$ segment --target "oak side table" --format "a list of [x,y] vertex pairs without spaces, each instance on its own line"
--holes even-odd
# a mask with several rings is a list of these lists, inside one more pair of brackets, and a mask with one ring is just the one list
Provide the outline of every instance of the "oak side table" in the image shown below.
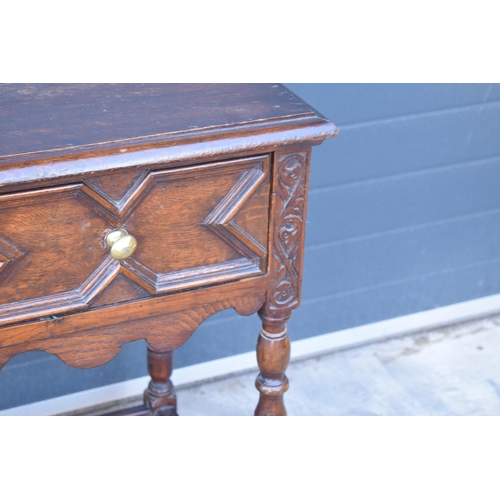
[[14,355],[32,350],[51,352],[72,367],[87,368],[104,364],[117,355],[122,344],[144,338],[148,345],[148,367],[151,378],[142,406],[119,412],[123,414],[176,415],[176,399],[171,380],[173,351],[184,343],[205,319],[223,309],[234,308],[241,316],[259,312],[263,325],[257,341],[257,359],[260,370],[256,383],[260,396],[255,415],[286,415],[282,396],[289,386],[285,373],[289,360],[290,344],[286,324],[300,300],[306,205],[311,147],[338,133],[336,127],[283,86],[272,84],[36,84],[0,84],[0,368]]

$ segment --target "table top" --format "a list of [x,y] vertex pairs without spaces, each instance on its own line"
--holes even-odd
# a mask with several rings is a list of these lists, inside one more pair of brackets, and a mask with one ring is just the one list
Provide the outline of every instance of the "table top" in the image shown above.
[[[0,84],[0,264],[2,268],[0,367],[15,355],[32,350],[51,352],[72,367],[91,368],[112,360],[123,344],[142,339],[150,346],[148,365],[156,385],[144,397],[153,410],[161,409],[172,395],[169,380],[172,365],[163,356],[182,346],[203,321],[217,312],[231,308],[245,317],[259,311],[264,324],[259,336],[257,357],[262,374],[256,385],[262,395],[256,414],[286,414],[279,397],[289,385],[282,372],[289,359],[289,343],[285,323],[300,301],[307,184],[311,147],[336,134],[336,127],[291,92],[279,84],[160,84],[32,85]],[[114,228],[128,231],[115,241],[107,240]],[[265,373],[281,373],[279,378],[267,379]],[[117,246],[129,251],[120,255],[115,251]]]
[[284,87],[277,84],[1,84],[0,89],[0,157],[113,142],[189,132],[200,132],[209,129],[283,121],[285,119],[321,116]]
[[[128,167],[138,162],[155,164],[242,153],[279,144],[319,142],[338,133],[335,126],[294,94],[280,84],[0,84],[0,187],[2,191],[11,185],[70,175],[86,175],[90,172]],[[100,160],[106,156],[106,165]]]

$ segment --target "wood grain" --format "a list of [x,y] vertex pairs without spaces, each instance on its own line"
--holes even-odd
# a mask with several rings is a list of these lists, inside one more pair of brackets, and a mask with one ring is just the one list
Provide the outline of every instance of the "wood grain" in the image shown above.
[[269,309],[279,311],[290,310],[299,306],[300,299],[303,253],[305,234],[307,184],[309,168],[308,163],[308,152],[301,151],[290,153],[285,153],[277,156],[276,194],[274,211],[275,215],[273,226],[274,235],[272,249],[272,261],[271,265],[273,278],[270,283]]
[[108,305],[112,305],[125,302],[146,298],[150,296],[148,292],[128,279],[121,272],[95,299],[90,302],[89,307],[93,309]]
[[129,198],[132,191],[135,191],[140,183],[148,174],[148,170],[139,168],[135,168],[129,170],[112,174],[108,174],[101,176],[96,176],[85,180],[85,183],[96,192],[104,199],[119,209],[122,201]]
[[[267,261],[266,249],[267,243],[270,181],[268,156],[142,174],[137,172],[122,184],[111,182],[107,189],[123,195],[113,215],[101,204],[103,195],[91,196],[92,188],[85,183],[0,196],[0,251],[4,261],[0,271],[2,290],[0,297],[0,324],[9,324],[23,320],[86,308],[120,273],[145,292],[132,294],[130,299],[229,281],[265,273]],[[134,256],[120,263],[109,258],[103,237],[116,227],[124,228],[138,240],[138,248]],[[233,221],[237,214],[246,223],[246,232]],[[114,295],[116,302],[123,302],[127,298]],[[102,300],[97,300],[91,307],[102,305]],[[50,237],[39,231],[42,226]]]
[[[250,289],[245,296],[240,296],[194,306],[167,314],[159,314],[151,310],[142,317],[131,314],[125,321],[119,322],[114,321],[107,325],[103,321],[99,322],[88,313],[85,319],[90,321],[77,328],[67,328],[57,332],[56,323],[64,324],[64,318],[54,320],[46,325],[46,332],[31,336],[28,341],[27,336],[12,337],[12,331],[1,331],[3,337],[0,343],[0,368],[15,354],[32,350],[39,350],[54,354],[70,366],[78,368],[91,368],[108,362],[116,356],[123,344],[146,338],[150,347],[157,351],[173,351],[184,343],[205,319],[219,311],[231,308],[248,315],[258,311],[264,301],[264,294],[253,294]],[[103,326],[91,327],[99,323]],[[68,316],[68,321],[73,317]],[[10,342],[4,338],[9,338]]]
[[0,86],[0,101],[3,113],[0,123],[0,156],[10,156],[42,151],[76,149],[93,144],[93,150],[104,143],[118,142],[129,145],[146,138],[150,141],[159,135],[176,134],[239,125],[280,120],[284,117],[294,117],[315,116],[314,110],[281,85],[269,84],[57,84],[12,84]]
[[287,325],[293,310],[299,306],[304,248],[310,150],[288,150],[276,151],[275,158],[272,211],[273,217],[270,227],[270,238],[269,287],[265,304],[259,312],[263,325],[257,344],[257,355],[260,372],[256,381],[256,386],[260,394],[255,414],[261,416],[271,415],[283,417],[286,413],[283,396],[289,385],[285,372],[290,358],[290,342]]
[[[174,85],[125,86],[103,85],[89,86],[61,85],[53,86],[0,85],[0,105],[4,111],[0,117],[0,191],[25,189],[29,186],[55,185],[91,175],[98,176],[140,166],[154,169],[199,163],[203,161],[265,153],[275,149],[276,145],[317,144],[337,134],[336,127],[282,86],[272,84],[186,86],[191,90],[179,92],[179,87]],[[24,114],[29,107],[29,117]]]
[[159,352],[148,347],[148,372],[151,378],[150,383],[144,393],[144,404],[149,409],[151,416],[177,416],[177,401],[173,385],[170,379],[173,371],[173,351],[167,351]]
[[[112,327],[113,332],[119,332],[123,325],[131,322],[179,312],[212,304],[218,304],[219,310],[233,307],[240,315],[247,315],[257,312],[253,303],[243,300],[248,295],[261,297],[261,306],[264,301],[267,277],[258,277],[226,284],[203,288],[167,296],[154,297],[127,303],[119,303],[112,306],[99,308],[95,310],[45,318],[35,321],[3,327],[0,331],[0,358],[5,362],[17,353],[33,350],[44,350],[38,346],[67,343],[67,338],[77,337],[80,333],[98,326],[102,328]],[[120,340],[121,336],[116,336],[113,340],[119,344],[133,340]],[[167,328],[165,335],[166,349],[169,345]],[[125,338],[135,338],[132,330]],[[113,348],[110,359],[116,355],[117,349]],[[83,346],[92,350],[92,346],[84,343]],[[232,297],[236,297],[232,303],[227,302]],[[161,338],[161,328],[156,333]],[[162,345],[156,345],[157,349],[162,350]],[[193,318],[189,324],[195,325]]]
[[290,358],[290,341],[286,327],[282,331],[274,334],[266,331],[264,329],[260,332],[257,344],[257,359],[260,372],[256,380],[256,387],[260,393],[259,401],[255,413],[256,416],[286,416],[287,414],[283,399],[283,394],[288,390],[289,382],[285,374]]
[[[175,414],[175,395],[170,380],[174,350],[183,344],[206,318],[229,307],[246,316],[258,311],[263,323],[256,351],[261,372],[256,383],[260,396],[256,415],[285,415],[283,396],[289,385],[285,374],[290,345],[286,324],[300,300],[307,186],[311,146],[337,134],[335,126],[282,86],[273,84],[23,85],[4,84],[0,86],[0,349],[0,367],[15,355],[32,350],[51,352],[71,366],[82,368],[98,366],[111,360],[125,343],[145,338],[149,347],[149,370],[153,380],[145,394],[145,404],[152,414]],[[117,228],[125,229],[137,239],[136,253],[122,262],[113,260],[104,241],[107,234]],[[146,414],[143,406],[134,413]]]

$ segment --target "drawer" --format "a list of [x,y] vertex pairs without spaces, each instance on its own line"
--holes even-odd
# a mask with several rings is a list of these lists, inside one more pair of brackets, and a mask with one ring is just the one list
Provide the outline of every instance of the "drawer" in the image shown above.
[[[270,191],[269,159],[267,154],[238,160],[151,171],[139,168],[97,176],[92,176],[67,185],[10,194],[0,195],[0,325],[154,296],[182,291],[266,274],[267,268]],[[124,260],[113,259],[105,242],[106,236],[115,229],[123,229],[136,238],[137,246],[134,254]]]

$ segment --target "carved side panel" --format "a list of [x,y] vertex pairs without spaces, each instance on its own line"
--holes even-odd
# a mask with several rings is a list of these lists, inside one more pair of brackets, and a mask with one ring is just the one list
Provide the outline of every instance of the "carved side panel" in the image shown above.
[[305,229],[305,214],[307,190],[309,151],[302,151],[277,155],[274,185],[275,196],[274,217],[274,231],[272,245],[272,259],[270,265],[270,271],[271,275],[268,300],[263,314],[275,316],[278,311],[283,316],[299,306]]
[[257,356],[260,372],[256,380],[256,387],[260,393],[259,402],[255,411],[255,415],[283,416],[287,414],[283,399],[284,394],[288,388],[289,384],[285,371],[290,359],[290,340],[286,325],[293,311],[300,303],[302,268],[304,245],[307,189],[310,150],[293,152],[289,150],[276,153],[273,174],[273,190],[271,235],[268,290],[265,304],[259,312],[263,325],[257,344]]

